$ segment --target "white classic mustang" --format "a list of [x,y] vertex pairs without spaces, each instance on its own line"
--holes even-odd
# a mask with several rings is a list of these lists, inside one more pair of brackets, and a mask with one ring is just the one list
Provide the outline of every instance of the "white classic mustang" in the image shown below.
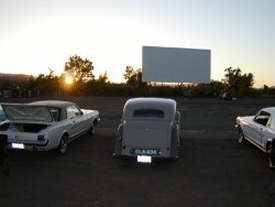
[[29,103],[1,103],[2,108],[9,122],[1,122],[4,124],[9,126],[7,127],[0,127],[6,129],[0,132],[0,137],[8,137],[8,147],[12,149],[21,149],[31,151],[48,151],[54,149],[56,150],[58,154],[63,155],[67,152],[67,147],[69,142],[79,137],[85,133],[89,133],[94,134],[98,121],[100,120],[98,111],[96,110],[80,109],[75,103],[67,101],[51,100],[46,100],[42,101],[37,101]]
[[269,156],[273,149],[272,144],[272,140],[275,139],[275,107],[268,107],[262,109],[257,112],[255,116],[240,116],[236,118],[236,127],[238,128],[239,136],[239,140],[238,138],[239,143],[242,143],[247,140],[256,146],[263,151],[268,154],[269,168],[273,168],[275,164],[274,162],[273,164]]
[[151,163],[152,159],[161,158],[170,158],[175,160],[179,158],[180,142],[180,113],[177,109],[176,101],[164,98],[131,98],[124,105],[121,123],[118,127],[115,146],[114,157],[122,158],[136,158],[138,162],[144,162]]

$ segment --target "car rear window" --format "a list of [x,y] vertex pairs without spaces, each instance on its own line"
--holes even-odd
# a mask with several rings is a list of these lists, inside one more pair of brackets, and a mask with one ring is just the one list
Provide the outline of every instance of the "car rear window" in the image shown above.
[[138,109],[134,111],[133,116],[134,117],[149,117],[164,118],[164,111],[155,109]]

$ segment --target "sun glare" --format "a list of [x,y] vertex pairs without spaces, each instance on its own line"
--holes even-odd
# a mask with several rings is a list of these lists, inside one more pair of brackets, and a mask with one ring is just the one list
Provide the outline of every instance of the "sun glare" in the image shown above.
[[65,80],[66,84],[70,85],[71,84],[73,83],[73,78],[69,76],[67,76]]

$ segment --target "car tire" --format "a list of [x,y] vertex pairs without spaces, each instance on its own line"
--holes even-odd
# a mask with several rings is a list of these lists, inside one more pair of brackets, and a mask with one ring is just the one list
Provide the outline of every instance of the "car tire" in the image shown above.
[[2,161],[3,168],[4,172],[4,175],[8,176],[9,175],[9,171],[8,158],[6,154],[4,158]]
[[270,153],[274,150],[271,143],[270,142],[267,146],[266,150],[268,162],[268,165],[270,169],[275,169],[275,166],[270,157]]
[[181,148],[179,144],[178,145],[176,148],[175,156],[169,158],[169,160],[173,161],[174,162],[178,161],[180,157],[180,152]]
[[275,182],[273,182],[269,190],[269,194],[272,195],[274,195],[275,193]]
[[66,154],[68,147],[68,139],[67,135],[63,134],[61,138],[58,146],[56,150],[58,155],[62,155],[61,156]]
[[274,166],[269,156],[268,157],[268,165],[270,169],[274,169]]
[[96,131],[96,127],[92,124],[89,129],[88,132],[88,134],[93,135],[95,135]]
[[238,142],[241,144],[245,142],[245,139],[243,131],[241,127],[239,125],[238,130]]
[[90,127],[90,130],[89,128],[88,132],[90,135],[95,135],[96,133],[97,120],[94,120]]

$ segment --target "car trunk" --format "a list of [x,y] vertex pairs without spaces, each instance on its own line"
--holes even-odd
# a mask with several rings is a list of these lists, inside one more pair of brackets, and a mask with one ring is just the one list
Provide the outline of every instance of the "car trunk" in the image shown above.
[[122,147],[124,145],[123,154],[128,154],[134,149],[156,149],[161,150],[159,149],[165,150],[170,147],[171,140],[167,139],[171,133],[171,127],[169,123],[165,122],[146,121],[147,122],[134,121],[132,121],[127,123],[124,127],[122,143]]
[[9,130],[15,132],[37,133],[46,128],[50,125],[48,124],[53,121],[53,117],[48,107],[47,106],[33,105],[17,103],[2,103],[1,105],[5,114],[7,118],[10,122],[10,125]]
[[37,133],[44,129],[48,127],[48,125],[46,124],[42,124],[41,122],[41,124],[25,123],[12,123],[10,127],[10,131],[11,130],[15,132],[24,132],[33,133]]

